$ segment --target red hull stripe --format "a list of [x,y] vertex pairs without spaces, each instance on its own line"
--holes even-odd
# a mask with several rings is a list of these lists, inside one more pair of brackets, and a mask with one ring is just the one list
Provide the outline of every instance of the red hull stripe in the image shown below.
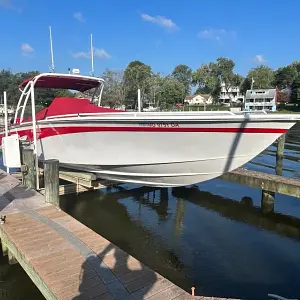
[[[114,127],[102,126],[75,126],[73,127],[60,127],[42,128],[37,130],[37,137],[41,139],[57,135],[72,134],[78,133],[97,132],[162,132],[187,132],[228,133],[237,133],[276,134],[281,134],[285,133],[288,129],[264,128],[242,128],[210,127],[212,128],[206,127],[195,128],[183,127],[150,127],[146,126],[132,127],[119,126]],[[32,130],[21,130],[17,131],[20,136],[25,136],[25,134],[30,141],[32,138]],[[13,130],[11,133],[15,133]]]

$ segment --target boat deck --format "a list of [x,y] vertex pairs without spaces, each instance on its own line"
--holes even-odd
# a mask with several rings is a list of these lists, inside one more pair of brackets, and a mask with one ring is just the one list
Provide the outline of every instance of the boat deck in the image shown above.
[[6,215],[5,223],[0,225],[0,234],[3,252],[7,254],[10,262],[19,262],[23,268],[42,293],[46,299],[99,299],[106,300],[113,299],[117,300],[138,299],[175,299],[179,300],[192,299],[208,299],[201,296],[194,297],[113,244],[84,225],[51,204],[45,202],[43,196],[35,191],[22,187],[17,179],[0,170],[0,206],[1,216]]

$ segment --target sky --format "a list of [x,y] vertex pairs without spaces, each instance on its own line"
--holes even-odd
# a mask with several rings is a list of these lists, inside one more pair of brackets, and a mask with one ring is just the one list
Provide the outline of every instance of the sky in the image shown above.
[[215,60],[221,56],[231,58],[236,63],[235,72],[245,76],[250,69],[262,64],[264,64],[274,69],[300,59],[300,23],[299,18],[300,0],[254,0],[250,1],[238,0],[142,0],[84,0],[0,0],[0,69],[10,69],[14,72],[37,70],[41,72],[48,72],[51,64],[49,37],[49,25],[52,29],[55,72],[67,72],[69,68],[79,68],[82,74],[88,75],[91,70],[90,49],[90,34],[93,34],[95,75],[100,76],[105,68],[116,70],[125,69],[130,61],[139,60],[151,66],[153,71],[165,75],[171,72],[177,64],[185,64],[195,70],[201,65]]

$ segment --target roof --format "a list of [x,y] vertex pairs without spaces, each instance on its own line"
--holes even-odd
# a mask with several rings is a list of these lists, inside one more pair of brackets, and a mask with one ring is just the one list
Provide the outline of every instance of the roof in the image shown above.
[[210,94],[198,94],[194,96],[200,96],[204,98],[206,100],[207,100],[212,97],[211,96]]
[[212,96],[209,94],[196,94],[198,95],[190,96],[186,96],[184,100],[192,100],[196,97],[199,96],[205,99],[206,100],[210,100],[208,99]]
[[253,90],[248,90],[247,89],[245,98],[247,99],[264,98],[274,98],[276,95],[276,89],[255,89]]
[[68,89],[83,92],[96,87],[102,82],[104,82],[104,80],[100,78],[86,76],[69,74],[48,73],[44,73],[36,76],[32,78],[27,79],[20,84],[19,88],[25,87],[29,81],[35,81],[35,87],[40,88],[51,88]]
[[195,96],[186,96],[184,100],[192,100],[194,97]]

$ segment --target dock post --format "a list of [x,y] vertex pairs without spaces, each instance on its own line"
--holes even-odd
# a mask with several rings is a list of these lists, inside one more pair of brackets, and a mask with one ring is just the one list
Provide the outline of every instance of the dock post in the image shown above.
[[276,160],[281,159],[283,159],[284,151],[285,140],[286,134],[281,135],[278,139],[277,150],[276,156]]
[[13,265],[18,263],[18,262],[11,252],[12,251],[8,250],[8,259],[9,265]]
[[59,207],[59,161],[55,159],[51,159],[49,160],[45,160],[44,163],[44,175],[45,195],[45,201],[51,203]]
[[24,146],[21,146],[21,155],[22,169],[21,167],[22,175],[22,183],[25,187],[35,189],[36,187],[35,165],[35,162],[33,149],[27,149],[22,147]]
[[262,212],[266,214],[275,212],[274,211],[275,192],[274,194],[274,192],[266,191],[267,190],[262,190],[261,205]]
[[1,239],[2,252],[3,256],[7,256],[8,254],[8,249],[6,243]]
[[282,172],[283,162],[284,152],[285,138],[286,134],[282,134],[278,139],[277,147],[276,158],[276,165],[275,172],[276,170],[276,175],[282,176]]

